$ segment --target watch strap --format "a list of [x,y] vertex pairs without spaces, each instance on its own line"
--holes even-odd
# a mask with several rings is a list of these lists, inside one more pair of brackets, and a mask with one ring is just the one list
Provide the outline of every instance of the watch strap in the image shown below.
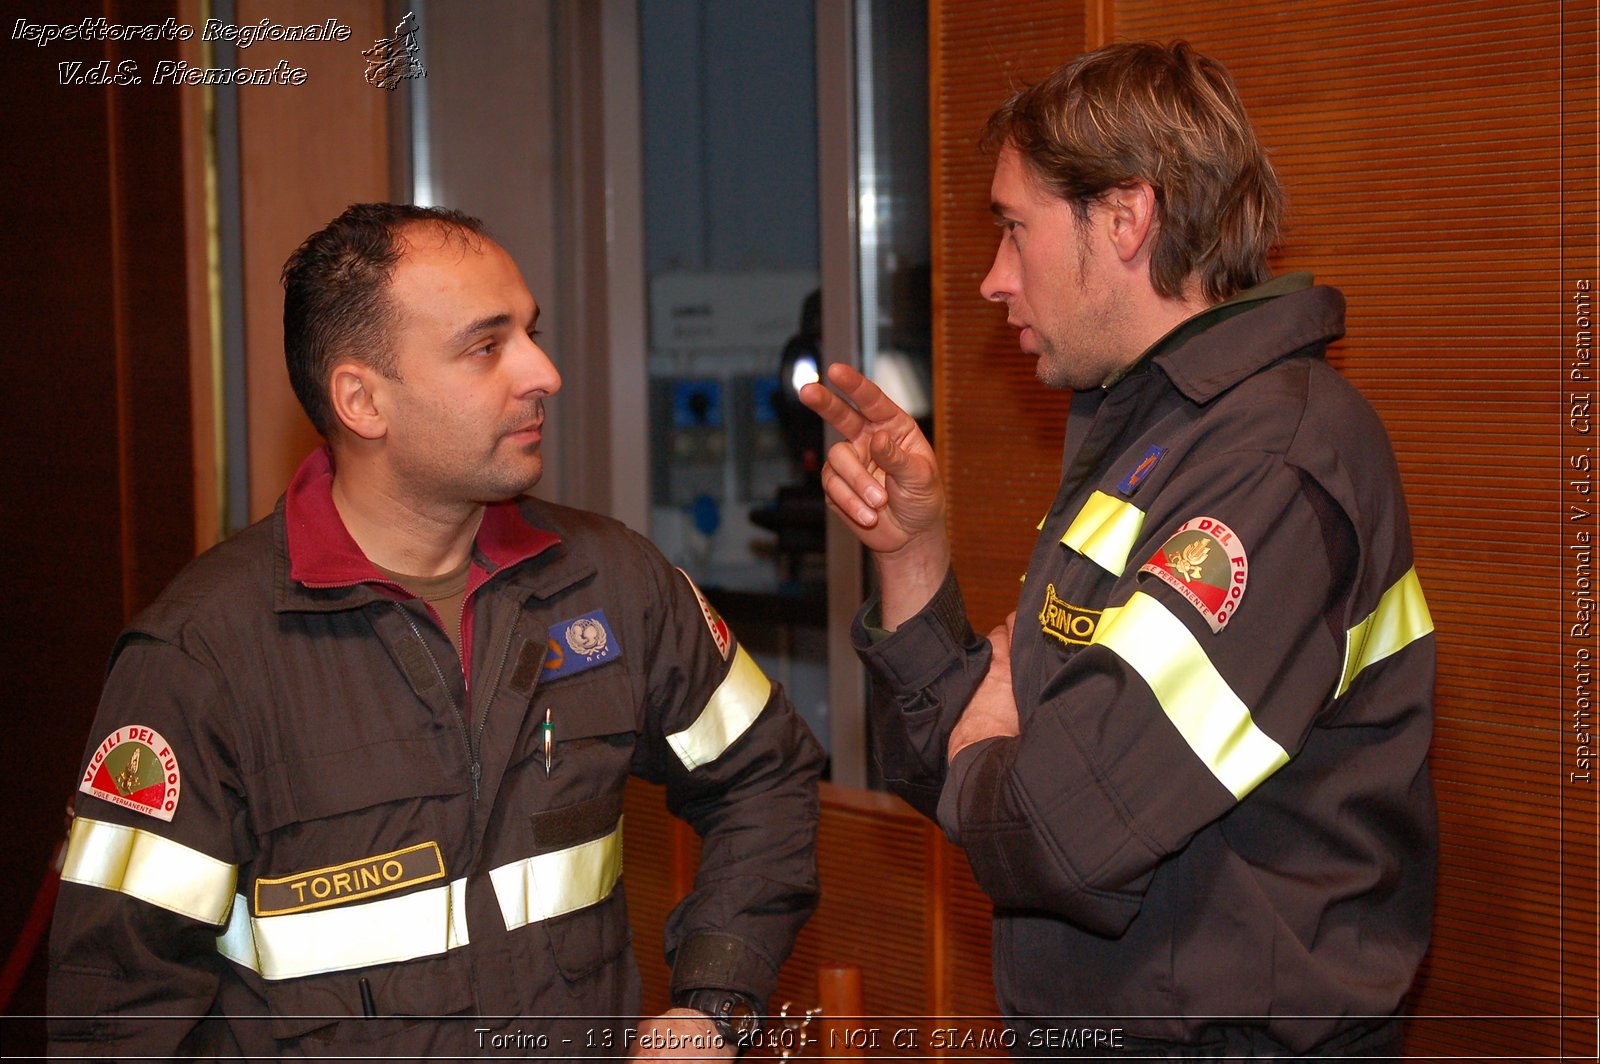
[[741,1057],[750,1047],[751,1035],[761,1027],[761,1014],[758,1003],[747,995],[736,991],[713,988],[698,988],[674,994],[673,1006],[694,1009],[707,1015],[717,1028],[721,1036]]

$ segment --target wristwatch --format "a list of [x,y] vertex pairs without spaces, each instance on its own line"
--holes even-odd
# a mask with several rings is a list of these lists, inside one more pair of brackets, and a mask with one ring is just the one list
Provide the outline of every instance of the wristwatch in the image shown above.
[[723,1039],[741,1056],[750,1048],[755,1034],[761,1028],[761,1015],[757,1003],[749,997],[736,991],[706,988],[701,988],[684,992],[674,998],[673,1004],[677,1007],[691,1008],[706,1014],[714,1023]]

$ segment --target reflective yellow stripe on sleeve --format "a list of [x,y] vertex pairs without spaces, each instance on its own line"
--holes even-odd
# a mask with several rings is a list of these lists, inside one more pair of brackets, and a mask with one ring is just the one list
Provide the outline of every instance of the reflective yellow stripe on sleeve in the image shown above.
[[686,729],[666,736],[667,741],[686,768],[692,771],[717,759],[744,733],[760,714],[771,694],[771,683],[753,659],[740,646],[729,671],[693,724]]
[[1110,648],[1145,680],[1163,710],[1193,752],[1237,799],[1241,799],[1290,760],[1283,748],[1255,725],[1249,710],[1221,676],[1191,632],[1155,598],[1137,592],[1123,607],[1105,609],[1092,642]]
[[213,925],[222,925],[234,901],[238,867],[148,831],[77,816],[72,822],[62,874],[62,880],[116,891],[179,914]]
[[[245,897],[235,897],[232,918],[216,944],[220,954],[272,981],[395,963],[436,955],[468,945],[471,940],[466,917],[467,878],[443,885],[401,896],[277,916],[251,917]],[[508,863],[488,872],[507,931],[602,902],[614,889],[622,872],[622,831],[620,822],[609,835],[588,843]]]
[[1414,567],[1385,592],[1374,612],[1350,630],[1347,636],[1343,672],[1335,697],[1342,697],[1362,670],[1390,656],[1434,631],[1432,619]]
[[1121,576],[1125,571],[1129,554],[1136,545],[1146,514],[1133,505],[1096,490],[1085,503],[1061,539],[1061,543],[1089,559],[1114,576]]

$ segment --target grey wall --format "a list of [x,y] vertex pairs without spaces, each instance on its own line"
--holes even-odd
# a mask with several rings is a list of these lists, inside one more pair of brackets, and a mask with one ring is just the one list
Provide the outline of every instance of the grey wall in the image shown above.
[[818,268],[815,60],[815,10],[812,0],[640,0],[647,274],[671,269],[720,270]]

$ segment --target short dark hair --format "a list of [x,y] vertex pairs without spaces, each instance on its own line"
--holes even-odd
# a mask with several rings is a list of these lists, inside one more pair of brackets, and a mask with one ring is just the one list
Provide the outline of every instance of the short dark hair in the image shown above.
[[1217,302],[1268,278],[1267,254],[1279,239],[1284,203],[1282,188],[1249,121],[1227,68],[1180,40],[1172,43],[1134,42],[1112,44],[1080,57],[1038,83],[1018,91],[990,117],[981,141],[993,154],[1008,146],[1018,151],[1042,186],[1072,205],[1081,220],[1102,194],[1137,180],[1149,182],[1157,197],[1159,226],[1151,254],[1151,280],[1158,294],[1178,299],[1189,276],[1197,274],[1206,298]]
[[329,376],[336,361],[346,356],[394,377],[394,354],[387,337],[397,310],[389,298],[389,280],[406,247],[401,232],[410,225],[432,225],[460,234],[484,235],[483,222],[453,209],[389,203],[358,203],[351,206],[303,242],[285,263],[281,278],[285,291],[283,318],[285,358],[292,388],[313,424],[324,437],[331,437],[337,423],[329,396]]

